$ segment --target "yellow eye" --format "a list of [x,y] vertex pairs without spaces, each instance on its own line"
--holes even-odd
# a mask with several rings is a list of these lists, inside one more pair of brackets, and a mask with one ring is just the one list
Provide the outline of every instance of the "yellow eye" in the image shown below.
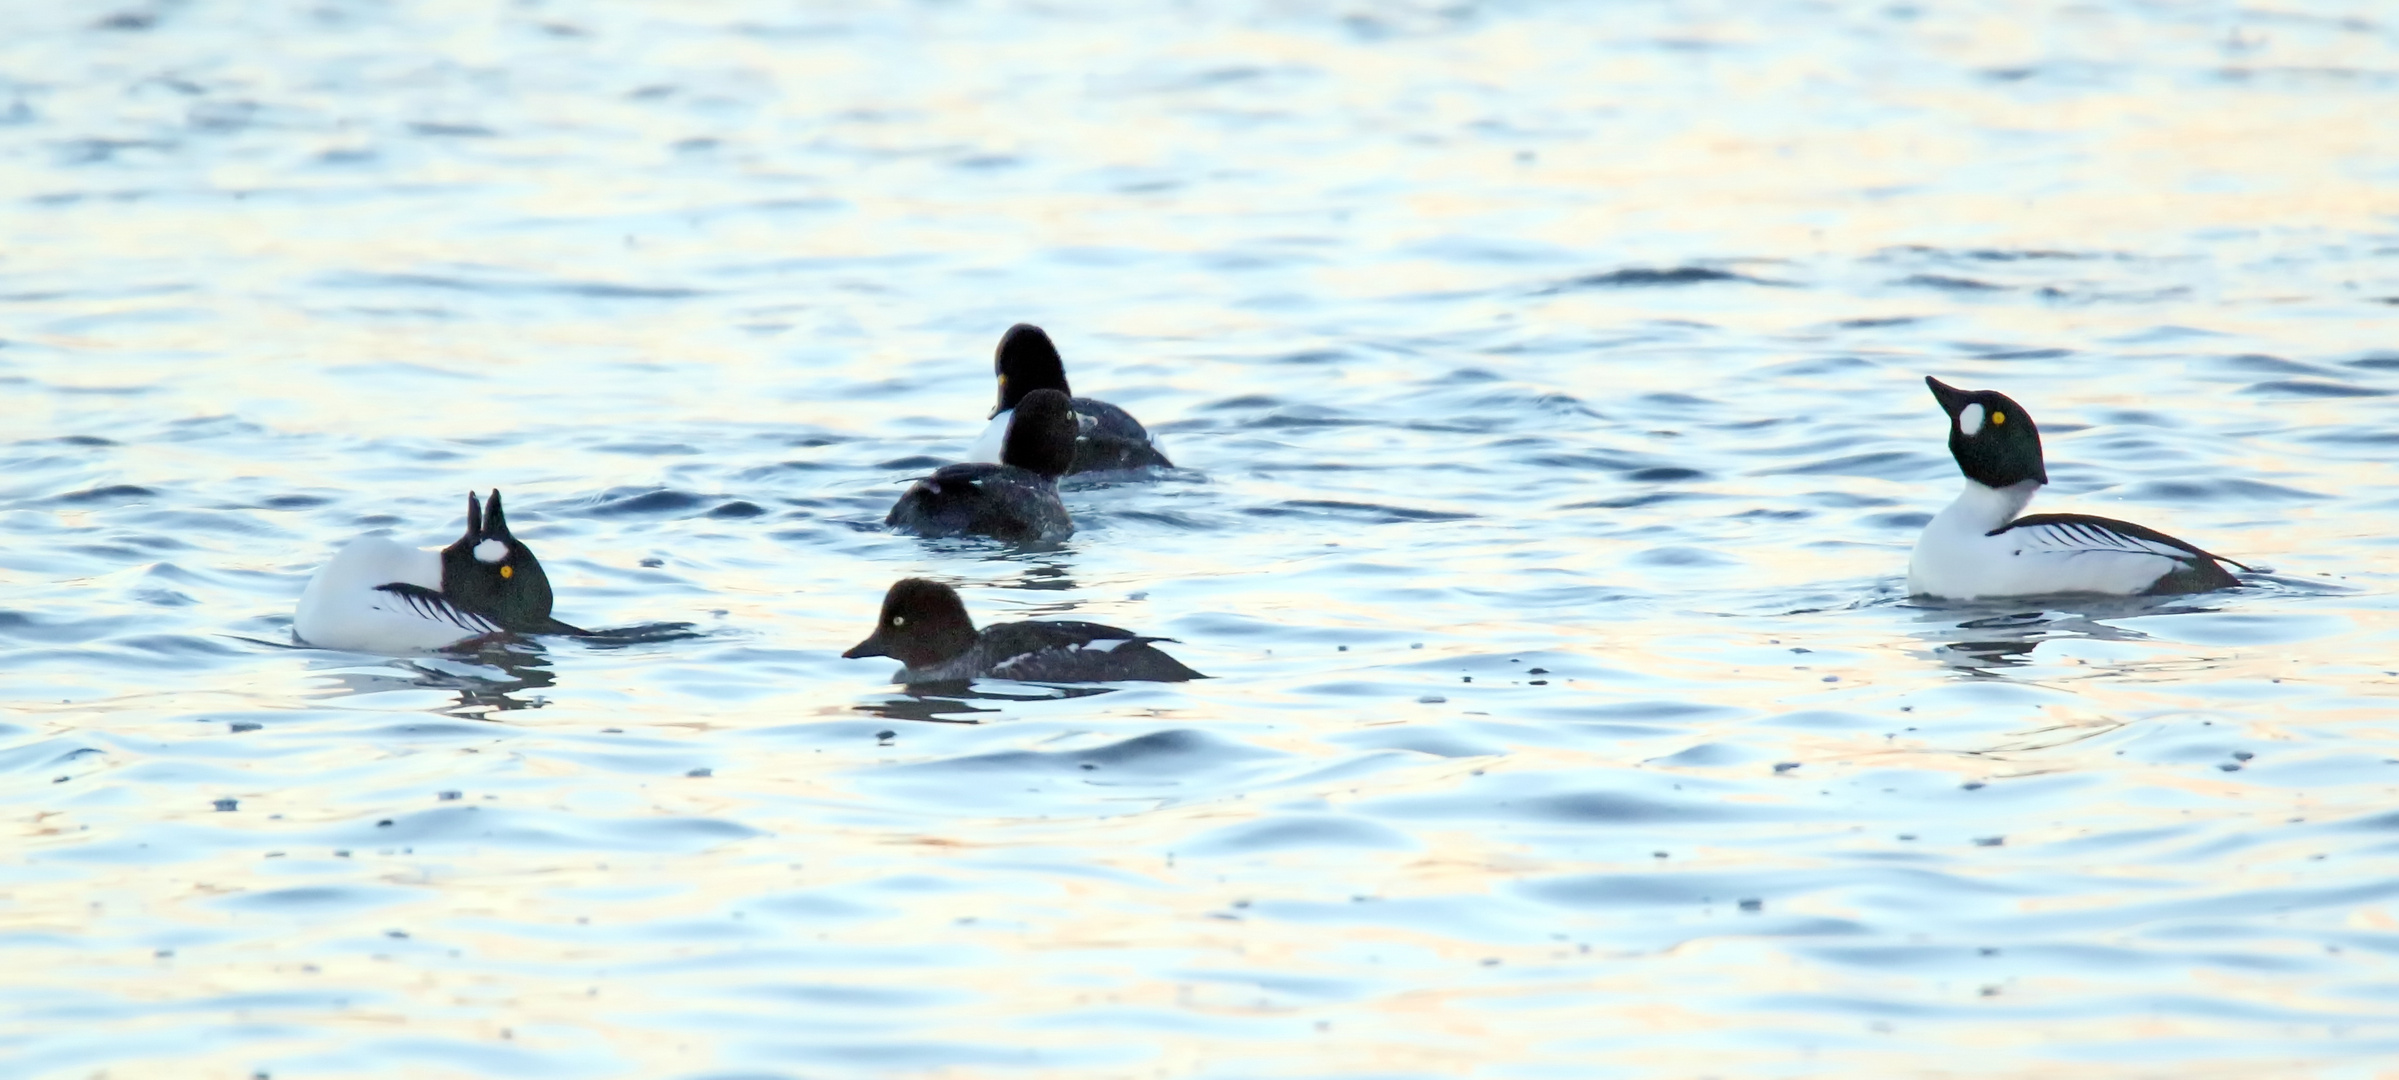
[[513,577],[513,566],[503,565],[499,571],[500,575],[504,580]]
[[905,617],[895,616],[891,620],[891,625],[896,627],[905,625]]
[[1994,412],[1991,417],[1992,424],[2004,424],[2007,416],[2002,412]]

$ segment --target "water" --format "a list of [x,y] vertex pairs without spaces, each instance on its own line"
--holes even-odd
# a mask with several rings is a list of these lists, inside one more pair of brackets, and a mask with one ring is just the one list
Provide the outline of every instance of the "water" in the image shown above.
[[[0,769],[0,1058],[9,1076],[1624,1076],[1979,1075],[2369,1076],[2399,1057],[2399,727],[2393,726],[2399,251],[2389,139],[2399,27],[2370,5],[1550,5],[1266,4],[1220,12],[1157,6],[326,3],[12,6],[0,15]],[[2238,593],[2166,601],[1930,608],[1901,597],[1908,545],[1957,486],[1923,374],[2018,396],[2050,435],[2050,508],[2129,516],[2270,569]],[[308,571],[363,531],[446,544],[469,488],[499,487],[578,625],[692,621],[695,639],[397,660],[292,648],[288,620]],[[904,479],[963,451],[989,406],[989,347],[1016,320],[1051,328],[1080,390],[1132,408],[1188,469],[1158,482],[1070,491],[1081,532],[1055,552],[890,537],[877,524]],[[838,653],[868,631],[884,585],[910,574],[958,582],[978,618],[1087,617],[1165,635],[1210,681],[1075,695],[1008,683],[920,700]]]

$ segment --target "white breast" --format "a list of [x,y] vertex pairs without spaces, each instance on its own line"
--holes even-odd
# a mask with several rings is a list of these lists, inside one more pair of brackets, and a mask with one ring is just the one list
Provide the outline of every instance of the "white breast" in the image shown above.
[[1950,599],[1967,599],[2071,593],[2140,594],[2178,564],[2165,551],[2144,545],[2126,546],[2084,544],[2048,528],[2019,529],[1987,535],[2016,518],[2038,486],[2030,482],[1999,491],[1969,480],[1959,498],[1928,523],[1911,556],[1908,593]]
[[1013,417],[1013,409],[997,413],[970,447],[965,460],[969,462],[1002,463],[1002,452],[1007,432]]
[[436,590],[441,586],[439,552],[406,547],[383,537],[365,537],[348,544],[312,577],[301,596],[293,630],[302,642],[322,648],[381,653],[410,653],[434,650],[487,632],[470,616],[458,620],[429,613],[394,594],[377,591],[375,586],[402,582]]

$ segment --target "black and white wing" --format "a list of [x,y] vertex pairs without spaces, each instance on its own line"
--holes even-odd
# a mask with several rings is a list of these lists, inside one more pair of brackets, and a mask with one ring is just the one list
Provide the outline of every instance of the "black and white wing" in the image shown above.
[[1070,400],[1070,406],[1077,415],[1080,437],[1102,436],[1146,443],[1153,441],[1144,426],[1127,411],[1110,403],[1087,397],[1075,397]]
[[2197,592],[2230,587],[2239,584],[2223,564],[2247,570],[2251,568],[2151,528],[2134,523],[2090,515],[2065,513],[2026,515],[1987,535],[2006,536],[2024,546],[2024,550],[2059,556],[2106,553],[2156,556],[2176,564],[2144,591],[2153,594]]
[[1037,682],[1144,681],[1180,681],[1204,677],[1150,644],[1171,639],[1137,635],[1133,632],[1100,624],[1073,621],[1002,623],[985,629],[980,645],[990,662],[989,677]]
[[391,594],[399,599],[412,614],[425,620],[453,625],[467,635],[478,635],[504,632],[504,627],[488,617],[460,608],[438,591],[410,583],[395,582],[376,586],[375,591]]
[[1071,473],[1125,471],[1152,468],[1171,468],[1172,464],[1140,422],[1120,407],[1096,399],[1077,397],[1070,400],[1077,416],[1079,431]]
[[1090,434],[1077,439],[1075,456],[1070,471],[1076,473],[1126,471],[1150,468],[1172,468],[1172,463],[1152,442],[1104,434]]

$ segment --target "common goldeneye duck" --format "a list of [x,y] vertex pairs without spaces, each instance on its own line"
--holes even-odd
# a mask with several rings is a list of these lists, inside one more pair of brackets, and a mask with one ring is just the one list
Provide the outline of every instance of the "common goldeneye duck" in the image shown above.
[[1143,426],[1122,408],[1096,399],[1072,396],[1059,353],[1046,332],[1037,326],[1019,323],[1005,332],[994,354],[999,397],[989,424],[971,447],[967,461],[999,462],[1012,411],[1029,395],[1044,388],[1068,395],[1078,421],[1079,435],[1068,474],[1172,466]]
[[380,536],[352,541],[312,577],[300,599],[293,632],[303,643],[322,648],[366,652],[401,653],[437,650],[477,638],[503,634],[557,634],[586,636],[588,632],[552,618],[553,593],[538,559],[507,528],[500,493],[496,489],[484,505],[469,493],[466,535],[440,551],[406,547]]
[[906,665],[892,679],[898,683],[924,683],[996,678],[1038,682],[1177,681],[1206,678],[1150,644],[1173,639],[1139,636],[1127,630],[1081,621],[1031,621],[996,624],[976,631],[957,592],[947,584],[924,579],[902,579],[888,589],[874,634],[842,654],[847,658],[888,656]]
[[2036,424],[2020,405],[1996,391],[1963,391],[1927,376],[1926,383],[1949,418],[1948,445],[1966,480],[1962,494],[1928,523],[1914,549],[1909,568],[1909,594],[1951,599],[2061,594],[2160,595],[2203,592],[2240,584],[2221,564],[2249,568],[2142,525],[2079,513],[2018,516],[2048,479]]
[[945,466],[914,484],[888,512],[886,526],[925,537],[988,536],[1015,543],[1056,540],[1070,536],[1074,527],[1057,491],[1056,480],[1065,473],[1075,453],[1076,421],[1065,394],[1052,389],[1032,392],[1015,408],[1000,463],[968,462]]

